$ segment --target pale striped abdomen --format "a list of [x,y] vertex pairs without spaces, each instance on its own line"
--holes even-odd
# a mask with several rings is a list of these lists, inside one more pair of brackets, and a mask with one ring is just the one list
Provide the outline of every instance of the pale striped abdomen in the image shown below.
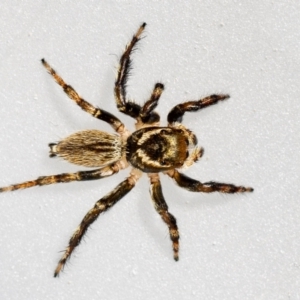
[[122,155],[122,141],[118,135],[111,134],[97,130],[83,130],[75,133],[71,135],[59,142],[50,144],[50,157],[59,156],[71,163],[78,165],[89,167],[98,167],[118,161]]

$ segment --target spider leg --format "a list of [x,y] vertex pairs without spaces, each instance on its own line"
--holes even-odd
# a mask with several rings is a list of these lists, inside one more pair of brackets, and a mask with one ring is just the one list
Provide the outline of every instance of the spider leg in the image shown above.
[[15,190],[24,189],[36,186],[40,186],[53,184],[60,183],[66,183],[74,181],[79,181],[94,180],[99,179],[110,176],[116,173],[121,169],[127,167],[121,164],[115,163],[100,169],[85,171],[81,171],[74,173],[64,173],[55,175],[45,176],[38,177],[37,179],[31,181],[27,181],[19,184],[16,184],[5,187],[0,188],[0,192],[15,191]]
[[177,122],[181,122],[183,116],[185,112],[190,112],[197,111],[201,109],[215,104],[219,101],[221,101],[229,98],[229,95],[224,94],[220,94],[220,95],[215,94],[204,98],[197,101],[190,101],[179,104],[172,108],[168,115],[167,119],[170,127],[173,123]]
[[141,109],[139,115],[137,119],[137,129],[144,127],[145,124],[153,126],[153,124],[159,124],[160,118],[158,114],[159,113],[154,112],[154,110],[157,106],[161,95],[164,89],[164,85],[160,83],[156,83],[152,92],[150,99],[147,101],[145,103]]
[[131,65],[131,60],[130,56],[135,48],[137,42],[141,39],[141,35],[147,23],[143,23],[135,34],[130,42],[126,47],[125,50],[120,59],[116,78],[114,91],[115,95],[115,100],[119,111],[132,117],[136,118],[140,115],[141,106],[135,103],[126,100],[126,86],[128,78],[130,73]]
[[208,182],[202,183],[199,181],[193,179],[183,174],[178,172],[178,171],[174,169],[165,172],[163,172],[172,178],[173,178],[178,185],[183,188],[193,192],[200,192],[209,193],[213,192],[230,193],[236,193],[253,192],[254,189],[250,187],[238,186],[231,184],[221,183],[212,181]]
[[57,83],[62,87],[64,91],[68,96],[71,99],[79,106],[85,111],[91,115],[96,118],[104,121],[110,124],[118,133],[122,133],[124,129],[124,125],[120,120],[110,113],[106,111],[99,108],[96,108],[88,102],[79,96],[79,94],[75,91],[73,87],[67,84],[56,72],[46,61],[47,60],[43,59],[41,61],[44,66]]
[[171,214],[168,211],[168,206],[164,198],[158,173],[151,173],[147,175],[150,177],[151,187],[151,195],[154,205],[154,207],[156,210],[160,215],[162,219],[167,225],[169,229],[170,238],[173,244],[173,256],[176,262],[179,258],[178,254],[179,250],[179,233],[175,217]]
[[138,169],[133,169],[129,177],[118,185],[114,190],[96,202],[93,208],[89,210],[73,234],[66,249],[57,266],[55,270],[54,277],[57,277],[64,266],[66,262],[70,257],[74,249],[78,246],[82,239],[88,228],[98,217],[102,212],[106,211],[110,208],[126,195],[135,185],[136,181],[141,177],[142,173]]

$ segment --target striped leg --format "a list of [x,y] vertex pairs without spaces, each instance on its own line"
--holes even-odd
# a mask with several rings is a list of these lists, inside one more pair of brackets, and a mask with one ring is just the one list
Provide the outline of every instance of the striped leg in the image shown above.
[[79,181],[94,180],[99,179],[110,176],[118,172],[122,168],[121,164],[116,163],[109,166],[99,169],[88,171],[81,171],[74,173],[66,173],[54,175],[38,177],[36,180],[28,181],[18,184],[11,185],[9,186],[0,188],[0,192],[15,191],[15,190],[24,189],[36,186],[40,186],[53,184],[60,183],[65,183],[75,181]]
[[158,173],[151,173],[147,175],[150,177],[151,187],[151,195],[154,205],[154,207],[156,210],[160,215],[162,219],[167,225],[169,229],[170,238],[172,242],[173,246],[173,256],[176,262],[177,261],[179,260],[178,251],[179,253],[179,233],[175,217],[171,214],[168,211],[168,207],[163,195],[160,181]]
[[167,119],[169,124],[169,126],[176,122],[181,122],[183,116],[185,112],[188,112],[197,111],[201,109],[217,103],[218,102],[229,98],[229,95],[215,95],[215,94],[204,98],[197,101],[190,101],[179,104],[172,108],[168,115]]
[[75,91],[73,87],[67,84],[56,72],[46,61],[47,60],[43,59],[41,61],[44,66],[58,84],[62,87],[64,91],[68,96],[71,99],[79,106],[85,111],[90,114],[94,117],[104,121],[110,124],[118,133],[122,133],[124,129],[124,125],[123,124],[120,120],[110,113],[104,110],[97,108],[96,108],[88,102],[79,96],[79,94]]
[[169,171],[163,172],[175,180],[176,183],[181,187],[190,191],[195,192],[200,192],[209,193],[213,192],[230,193],[236,193],[253,192],[253,188],[250,187],[238,186],[231,184],[221,183],[212,181],[208,182],[202,183],[187,176],[178,172],[178,171],[174,169]]
[[89,226],[95,221],[102,212],[106,211],[110,208],[126,195],[135,185],[136,182],[140,177],[142,173],[134,168],[133,170],[128,178],[122,182],[111,192],[96,202],[94,206],[85,216],[73,234],[66,249],[55,270],[54,277],[57,277],[71,255],[73,251],[80,243]]
[[126,46],[125,50],[120,59],[116,78],[115,82],[115,86],[114,90],[117,107],[119,111],[132,117],[136,118],[140,115],[141,106],[133,102],[127,101],[126,96],[126,86],[128,79],[131,67],[131,60],[130,56],[135,48],[137,42],[141,39],[141,35],[147,23],[143,23],[133,37],[130,43]]
[[153,91],[149,100],[145,102],[145,103],[141,109],[139,116],[137,125],[137,129],[142,128],[144,124],[154,126],[153,124],[159,125],[160,118],[158,114],[159,113],[154,112],[154,110],[157,106],[161,95],[164,89],[164,85],[160,83],[156,83],[154,87]]

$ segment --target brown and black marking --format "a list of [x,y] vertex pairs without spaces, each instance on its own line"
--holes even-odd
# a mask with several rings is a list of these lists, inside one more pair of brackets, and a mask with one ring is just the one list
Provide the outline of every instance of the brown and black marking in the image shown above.
[[172,170],[166,171],[165,174],[166,174],[172,178],[180,187],[192,192],[200,192],[209,193],[213,192],[230,193],[236,193],[253,192],[253,188],[248,188],[241,186],[236,186],[232,184],[221,183],[212,181],[202,183],[199,181],[193,179],[181,173],[174,169]]
[[138,130],[127,139],[126,158],[129,163],[135,167],[147,173],[159,172],[182,167],[189,155],[189,138],[182,129],[163,127],[149,127]]
[[169,229],[169,233],[173,248],[173,256],[175,261],[179,261],[179,233],[177,225],[176,219],[168,210],[168,206],[163,196],[161,184],[158,173],[149,173],[148,176],[150,180],[150,192],[154,206],[155,210],[158,212],[162,219],[167,225]]
[[155,83],[150,99],[142,106],[126,99],[126,86],[131,67],[131,55],[141,37],[147,23],[143,23],[126,47],[124,52],[119,61],[114,91],[116,105],[119,111],[133,117],[136,121],[135,127],[136,131],[130,134],[121,121],[109,112],[95,107],[80,97],[78,93],[60,77],[52,67],[42,58],[42,63],[54,79],[63,89],[66,94],[80,107],[91,115],[110,124],[117,134],[108,133],[98,130],[86,130],[77,132],[58,142],[49,144],[51,157],[59,156],[71,163],[87,167],[99,168],[98,169],[46,176],[42,176],[33,180],[0,188],[0,192],[11,191],[50,184],[101,179],[112,175],[129,166],[133,167],[129,176],[112,191],[96,202],[93,208],[89,210],[73,234],[55,270],[54,277],[58,276],[75,249],[80,243],[89,226],[96,220],[101,213],[107,210],[115,204],[131,190],[143,173],[147,173],[150,181],[150,190],[154,208],[168,227],[173,249],[173,256],[176,262],[179,258],[179,233],[175,217],[170,213],[162,192],[159,174],[160,172],[172,178],[178,186],[193,192],[200,192],[209,193],[213,192],[230,193],[237,193],[252,192],[253,188],[211,181],[203,183],[188,177],[177,170],[190,166],[203,155],[204,149],[197,146],[197,137],[181,123],[183,116],[186,112],[194,112],[229,98],[226,94],[212,95],[196,101],[190,101],[179,104],[172,108],[167,117],[169,127],[159,127],[160,116],[155,110],[165,86],[161,83]]
[[79,245],[82,239],[88,228],[98,217],[101,213],[106,211],[110,208],[126,195],[134,187],[136,182],[142,174],[139,170],[133,170],[128,178],[122,182],[112,191],[96,202],[93,208],[88,211],[75,231],[69,241],[69,245],[67,247],[56,268],[54,273],[54,277],[58,276],[60,272],[64,266],[66,262],[70,257],[75,247]]
[[70,84],[69,86],[46,61],[44,58],[40,60],[44,66],[57,83],[62,87],[64,91],[68,96],[71,99],[79,106],[85,111],[94,117],[106,122],[112,126],[115,131],[121,134],[124,128],[124,124],[116,117],[112,114],[106,111],[99,108],[96,108],[88,102],[81,97],[79,95]]

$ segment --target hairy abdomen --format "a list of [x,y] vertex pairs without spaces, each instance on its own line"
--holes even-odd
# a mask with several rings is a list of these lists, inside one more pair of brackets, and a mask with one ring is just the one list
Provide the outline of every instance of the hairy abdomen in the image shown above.
[[118,135],[111,134],[97,130],[84,130],[71,135],[59,142],[50,144],[50,157],[59,156],[71,163],[78,165],[89,167],[97,167],[113,163],[119,160],[122,155],[122,141]]

